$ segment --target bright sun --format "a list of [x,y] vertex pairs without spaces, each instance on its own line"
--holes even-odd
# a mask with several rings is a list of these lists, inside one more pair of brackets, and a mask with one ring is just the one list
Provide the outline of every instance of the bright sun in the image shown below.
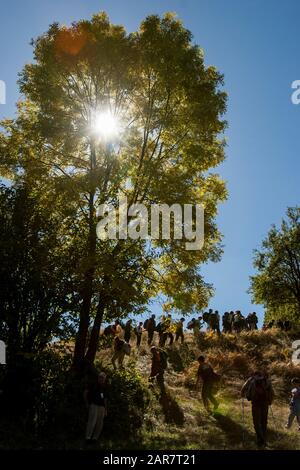
[[117,136],[119,132],[119,123],[117,118],[113,114],[108,111],[96,113],[92,123],[92,127],[94,132],[101,137],[105,139],[109,139]]

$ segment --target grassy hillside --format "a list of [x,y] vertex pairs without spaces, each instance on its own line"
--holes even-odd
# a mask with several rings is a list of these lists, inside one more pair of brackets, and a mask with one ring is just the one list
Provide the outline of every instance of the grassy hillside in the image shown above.
[[[269,418],[269,447],[273,449],[300,449],[300,434],[296,422],[288,432],[284,428],[288,413],[288,394],[290,387],[290,379],[295,376],[300,377],[300,367],[292,364],[291,360],[292,352],[291,345],[293,340],[300,337],[275,330],[246,332],[237,336],[227,334],[220,337],[212,333],[202,334],[195,340],[192,334],[188,334],[184,345],[177,344],[167,348],[169,356],[169,367],[166,374],[167,396],[163,401],[156,386],[150,393],[150,401],[145,417],[143,429],[138,440],[130,443],[126,441],[117,442],[119,447],[136,447],[150,449],[256,449],[255,438],[252,423],[250,402],[244,399],[244,420],[242,414],[242,401],[240,397],[240,390],[244,381],[255,368],[264,366],[272,378],[276,396]],[[222,383],[218,394],[221,404],[217,413],[209,415],[202,405],[200,392],[195,390],[195,379],[198,364],[195,360],[200,352],[205,354],[215,369],[223,374]],[[148,348],[144,342],[139,354],[134,348],[132,356],[126,361],[126,368],[137,369],[146,387],[150,368],[150,357]],[[110,367],[108,350],[99,353],[98,359],[105,366]],[[115,447],[116,441],[107,440],[104,435],[103,447]]]
[[[269,418],[269,449],[300,449],[300,433],[296,424],[288,432],[284,428],[288,413],[288,399],[291,377],[300,376],[300,367],[292,364],[292,341],[300,338],[300,334],[287,333],[276,330],[244,332],[239,335],[217,335],[210,333],[201,333],[198,338],[187,332],[185,345],[177,344],[166,347],[169,358],[169,365],[166,374],[166,395],[162,397],[157,385],[150,387],[148,382],[151,360],[149,348],[144,337],[139,352],[134,345],[131,356],[125,359],[125,369],[115,372],[111,363],[112,349],[104,346],[97,355],[96,367],[108,373],[109,397],[109,411],[101,441],[97,446],[103,449],[147,449],[151,450],[202,449],[256,449],[255,438],[251,416],[251,403],[244,399],[244,419],[240,389],[245,380],[257,367],[265,367],[272,379],[276,395]],[[11,411],[0,421],[0,432],[3,437],[0,443],[0,449],[28,448],[33,449],[85,449],[84,432],[86,421],[86,412],[82,397],[83,383],[75,383],[70,373],[70,359],[66,346],[61,346],[59,352],[47,351],[33,362],[41,367],[42,377],[40,381],[31,382],[27,400],[32,398],[33,420],[29,421],[27,412],[11,416]],[[204,353],[217,372],[223,374],[218,397],[221,402],[219,410],[213,414],[208,414],[202,404],[200,392],[195,389],[196,373],[198,365],[196,359],[200,353]],[[22,398],[25,390],[19,395],[16,387],[17,395]],[[5,406],[0,413],[5,416]]]

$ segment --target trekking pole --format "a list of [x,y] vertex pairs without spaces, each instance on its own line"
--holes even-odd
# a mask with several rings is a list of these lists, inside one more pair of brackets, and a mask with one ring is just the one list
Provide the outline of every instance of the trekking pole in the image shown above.
[[244,399],[242,396],[242,442],[244,448],[245,446],[245,424],[244,407]]

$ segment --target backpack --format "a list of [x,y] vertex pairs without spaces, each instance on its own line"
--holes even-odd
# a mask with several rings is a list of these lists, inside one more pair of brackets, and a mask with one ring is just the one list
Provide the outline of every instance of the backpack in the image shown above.
[[210,317],[210,313],[208,312],[204,312],[202,316],[204,322],[207,323],[209,321]]
[[246,393],[246,397],[248,401],[263,402],[268,402],[270,401],[270,397],[268,384],[266,378],[263,377],[259,378],[261,377],[257,378],[253,378],[250,382],[247,388]]
[[163,370],[165,370],[167,368],[168,364],[168,356],[166,352],[162,350],[159,351],[160,355],[160,363]]
[[149,319],[146,319],[144,322],[143,326],[145,330],[146,328],[146,331],[149,323]]

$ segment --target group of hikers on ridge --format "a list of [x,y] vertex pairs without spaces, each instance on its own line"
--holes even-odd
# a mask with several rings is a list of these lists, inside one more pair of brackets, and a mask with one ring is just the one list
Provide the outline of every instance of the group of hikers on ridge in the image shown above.
[[[168,339],[170,346],[174,341],[184,343],[184,318],[174,321],[171,314],[162,315],[157,323],[155,314],[153,314],[143,322],[140,322],[135,326],[130,318],[124,325],[117,319],[114,324],[105,327],[103,334],[105,336],[120,336],[120,333],[124,332],[124,340],[129,343],[134,332],[137,347],[140,347],[143,332],[147,332],[148,337],[147,339],[148,345],[152,344],[155,332],[157,332],[159,337],[159,346],[164,347]],[[249,313],[245,318],[240,311],[232,312],[225,312],[221,319],[218,311],[214,311],[212,309],[197,318],[192,318],[187,324],[186,328],[193,331],[196,334],[206,325],[207,330],[221,334],[221,329],[223,333],[238,333],[245,331],[257,330],[258,318],[255,312]]]
[[[135,327],[131,318],[123,325],[120,320],[116,320],[114,324],[108,326],[104,329],[103,336],[120,336],[124,331],[124,340],[129,344],[134,333],[136,340],[136,346],[140,348],[143,333],[147,332],[147,341],[148,345],[152,345],[155,333],[159,335],[159,346],[164,347],[168,339],[171,346],[174,341],[184,343],[184,326],[185,318],[174,321],[171,314],[162,315],[157,323],[155,313],[143,322],[140,321]],[[245,316],[239,310],[226,312],[221,317],[218,311],[214,311],[211,309],[197,318],[193,318],[187,322],[186,329],[192,331],[197,335],[205,325],[207,330],[218,334],[225,333],[239,333],[243,331],[252,331],[258,329],[258,318],[256,312],[252,312]],[[272,320],[262,326],[263,331],[275,327],[288,332],[291,328],[291,322],[287,320]]]
[[[136,338],[136,345],[139,350],[143,332],[147,332],[147,343],[150,349],[151,359],[151,368],[149,378],[149,385],[153,386],[156,381],[162,396],[166,393],[164,379],[164,375],[168,365],[168,354],[164,348],[168,339],[170,345],[179,340],[184,344],[184,318],[174,322],[171,315],[163,315],[157,324],[154,314],[144,322],[140,322],[135,328],[132,324],[132,320],[128,320],[124,326],[117,320],[106,329],[105,335],[112,335],[114,343],[112,361],[114,368],[123,366],[123,362],[126,355],[130,355],[131,349],[130,343],[133,331]],[[269,408],[274,400],[274,391],[271,381],[266,372],[257,369],[242,386],[241,394],[244,411],[244,398],[251,401],[253,425],[256,435],[257,446],[264,449],[267,444],[267,428]],[[84,394],[84,398],[88,408],[88,419],[86,431],[86,443],[96,442],[99,438],[103,427],[104,419],[107,414],[106,374],[101,372],[96,383],[87,386]],[[214,413],[220,404],[216,397],[221,382],[222,376],[214,371],[212,367],[206,360],[205,356],[201,355],[198,358],[198,369],[195,384],[196,391],[202,383],[201,394],[202,402],[207,412],[211,413],[211,405]],[[296,417],[300,429],[300,379],[295,377],[291,382],[292,388],[290,394],[290,410],[285,428],[290,429]],[[200,330],[204,320],[210,329],[220,335],[220,330],[216,325],[221,323],[217,312],[211,310],[197,319],[193,318],[187,325],[188,330],[194,330],[195,336]],[[242,331],[233,320],[239,318],[243,320],[239,311],[235,316],[230,316],[231,312],[226,312],[223,316],[223,332],[237,332]],[[257,317],[254,313],[248,315],[247,329],[252,330],[257,329]],[[154,344],[154,333],[158,333],[158,345]],[[219,321],[214,323],[216,317]]]

